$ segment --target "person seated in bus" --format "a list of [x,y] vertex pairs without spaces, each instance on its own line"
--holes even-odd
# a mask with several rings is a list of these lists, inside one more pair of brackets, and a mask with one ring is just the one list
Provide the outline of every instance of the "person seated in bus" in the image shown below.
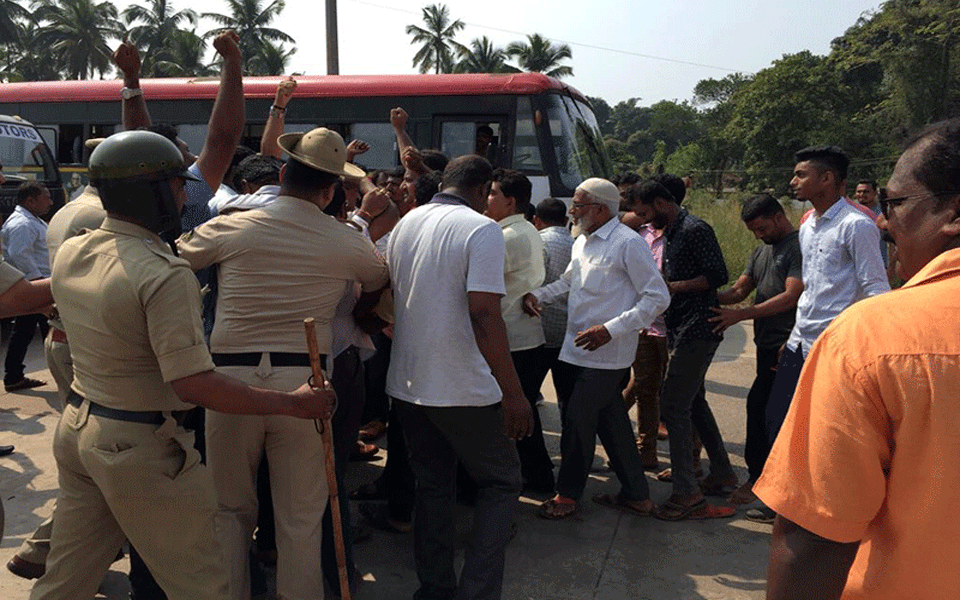
[[474,153],[479,156],[486,158],[493,163],[495,158],[496,150],[495,138],[493,129],[488,125],[481,125],[476,128],[475,149]]

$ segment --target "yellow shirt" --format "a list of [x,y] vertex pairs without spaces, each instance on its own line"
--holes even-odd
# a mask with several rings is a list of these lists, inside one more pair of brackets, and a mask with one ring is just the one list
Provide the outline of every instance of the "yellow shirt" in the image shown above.
[[956,330],[960,317],[960,248],[938,255],[900,289],[856,303],[835,319],[813,346],[803,368],[790,411],[754,491],[773,510],[815,534],[837,542],[861,542],[842,598],[885,600],[912,598],[955,600],[960,597],[960,521],[954,517],[960,501],[960,335]]
[[524,295],[540,287],[545,279],[545,265],[542,239],[534,226],[527,221],[522,214],[514,214],[498,222],[503,231],[505,246],[504,280],[506,293],[501,299],[501,309],[506,328],[510,351],[517,351],[535,348],[546,343],[540,318],[527,315],[522,309],[522,300]]
[[314,204],[289,196],[280,196],[266,207],[214,218],[181,237],[178,243],[180,254],[195,270],[218,263],[218,291],[216,319],[211,339],[211,351],[219,353],[264,352],[307,352],[302,320],[312,316],[316,321],[320,353],[329,354],[331,349],[331,322],[347,281],[358,281],[365,291],[377,290],[388,283],[388,267],[374,252],[372,243],[360,233],[324,213]]
[[66,240],[59,248],[53,270],[52,292],[70,342],[74,371],[73,390],[94,402],[118,409],[138,411],[189,409],[193,406],[180,401],[168,382],[214,369],[202,332],[199,285],[187,262],[174,256],[169,246],[156,235],[137,225],[107,216],[98,230]]

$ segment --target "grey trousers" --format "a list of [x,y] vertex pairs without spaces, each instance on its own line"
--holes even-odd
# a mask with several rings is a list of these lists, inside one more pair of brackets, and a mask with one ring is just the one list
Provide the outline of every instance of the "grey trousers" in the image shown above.
[[557,492],[564,497],[579,500],[583,494],[596,449],[596,440],[598,436],[608,456],[611,466],[621,483],[621,496],[633,500],[649,499],[649,491],[632,428],[621,393],[622,384],[630,369],[600,369],[576,367],[577,373],[572,393],[564,411],[561,439],[561,464],[557,480]]
[[[503,433],[503,412],[500,404],[482,407],[430,407],[394,400],[407,443],[411,465],[416,477],[415,542],[414,547],[416,568],[421,586],[413,598],[420,600],[497,600],[501,598],[504,566],[504,549],[509,540],[521,486],[520,464],[515,443]],[[454,567],[455,526],[453,509],[456,498],[456,477],[458,460],[479,487],[471,542],[466,551],[458,585]]]
[[695,473],[692,444],[692,430],[694,426],[710,458],[710,475],[716,478],[732,477],[733,471],[718,426],[705,397],[704,379],[720,342],[701,340],[693,340],[677,345],[671,350],[667,372],[660,395],[660,415],[668,430],[674,495],[688,495],[699,491],[699,486]]

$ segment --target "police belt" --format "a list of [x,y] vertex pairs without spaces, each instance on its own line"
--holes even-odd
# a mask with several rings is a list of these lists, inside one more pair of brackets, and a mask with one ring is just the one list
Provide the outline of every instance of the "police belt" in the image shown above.
[[[215,365],[219,367],[230,366],[260,366],[263,354],[269,354],[270,365],[276,367],[311,367],[308,353],[273,352],[247,352],[245,353],[213,353],[212,358]],[[326,355],[320,355],[321,368],[326,368]]]
[[[181,426],[189,411],[172,411],[168,412],[156,411],[128,411],[108,407],[89,401],[89,413],[98,416],[114,420],[161,426],[165,421],[168,413]],[[67,402],[77,408],[82,405],[84,398],[71,389],[67,397]]]

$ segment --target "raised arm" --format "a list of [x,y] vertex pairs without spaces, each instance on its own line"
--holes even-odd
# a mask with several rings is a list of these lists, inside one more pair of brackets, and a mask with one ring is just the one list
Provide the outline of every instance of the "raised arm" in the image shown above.
[[289,76],[278,84],[273,105],[270,110],[261,140],[260,151],[262,155],[282,158],[282,151],[278,143],[278,137],[284,133],[285,117],[285,111],[297,87],[297,82]]
[[141,60],[137,47],[125,39],[112,55],[112,59],[123,75],[124,87],[128,90],[127,94],[131,97],[121,99],[122,105],[122,122],[124,130],[134,130],[151,126],[151,121],[142,92],[140,90],[140,79]]
[[216,36],[213,42],[214,48],[223,58],[223,66],[218,94],[210,117],[205,143],[197,159],[197,167],[211,190],[218,189],[229,167],[237,145],[240,140],[245,123],[245,116],[242,80],[242,56],[238,45],[239,37],[235,31],[228,31]]
[[412,140],[406,130],[406,126],[408,119],[408,115],[402,107],[397,107],[390,110],[390,121],[396,135],[398,146],[398,151],[401,157],[403,157],[405,149],[409,147],[414,147]]

